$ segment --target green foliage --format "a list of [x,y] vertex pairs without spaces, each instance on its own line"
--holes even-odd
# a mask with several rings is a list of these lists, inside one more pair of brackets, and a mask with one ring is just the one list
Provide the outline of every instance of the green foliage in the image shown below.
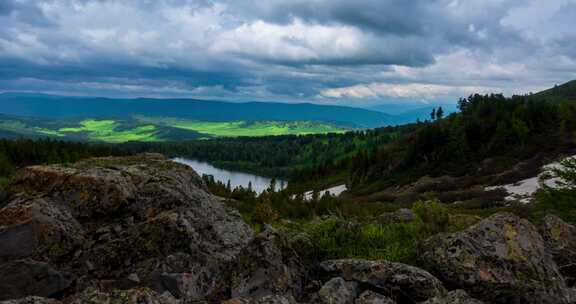
[[450,216],[447,208],[442,204],[436,200],[431,200],[427,201],[420,201],[416,202],[412,208],[413,212],[417,214],[424,224],[423,227],[428,234],[433,234],[447,231],[450,223]]
[[415,260],[414,252],[415,246],[421,235],[421,222],[416,221],[412,223],[404,224],[378,225],[374,224],[353,224],[339,220],[336,218],[332,218],[324,221],[312,221],[303,225],[302,229],[310,236],[318,251],[317,254],[320,259],[347,258],[363,258],[376,260],[381,259],[391,261],[408,263]]

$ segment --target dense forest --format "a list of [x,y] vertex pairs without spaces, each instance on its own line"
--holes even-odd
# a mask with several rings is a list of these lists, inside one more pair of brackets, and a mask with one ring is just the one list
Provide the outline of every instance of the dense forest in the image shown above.
[[[148,152],[152,151],[165,154],[171,157],[187,157],[207,161],[224,168],[242,170],[273,177],[291,177],[295,179],[306,179],[311,174],[326,176],[327,170],[344,169],[348,167],[348,156],[355,155],[359,151],[370,147],[383,145],[394,141],[416,129],[416,125],[407,125],[400,127],[389,127],[360,131],[353,131],[341,134],[292,135],[280,136],[225,138],[208,140],[169,142],[134,142],[123,144],[122,148],[131,153]],[[300,169],[307,173],[301,174]]]

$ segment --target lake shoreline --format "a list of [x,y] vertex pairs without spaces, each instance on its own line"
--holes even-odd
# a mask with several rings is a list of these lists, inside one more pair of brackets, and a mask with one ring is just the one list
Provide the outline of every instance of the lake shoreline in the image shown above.
[[260,193],[269,188],[272,179],[275,179],[278,186],[283,189],[287,186],[288,182],[282,179],[267,177],[250,173],[218,167],[209,162],[186,158],[176,157],[171,159],[176,162],[190,166],[193,169],[200,175],[209,175],[213,176],[215,180],[227,184],[229,180],[231,187],[234,188],[241,186],[247,189],[251,183],[252,188],[255,192]]

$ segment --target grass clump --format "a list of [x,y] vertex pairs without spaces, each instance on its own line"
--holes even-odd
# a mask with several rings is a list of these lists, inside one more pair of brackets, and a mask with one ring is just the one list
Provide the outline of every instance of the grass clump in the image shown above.
[[410,223],[395,224],[385,225],[352,223],[340,220],[336,218],[332,218],[324,221],[312,221],[303,225],[302,230],[308,234],[315,245],[317,249],[316,256],[321,260],[328,259],[351,258],[362,258],[374,260],[384,260],[396,262],[409,262],[415,260],[415,253],[414,249],[418,241],[422,235],[422,221],[417,221]]
[[436,200],[431,200],[427,201],[419,201],[415,203],[412,209],[424,223],[423,227],[429,234],[433,234],[447,231],[450,224],[450,215],[447,207],[442,204]]

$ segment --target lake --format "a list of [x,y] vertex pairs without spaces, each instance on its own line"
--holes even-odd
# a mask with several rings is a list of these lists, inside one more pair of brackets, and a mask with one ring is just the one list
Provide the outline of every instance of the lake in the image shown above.
[[[252,189],[259,194],[269,187],[271,180],[270,178],[260,176],[248,173],[240,172],[217,168],[206,162],[191,159],[179,158],[175,158],[174,161],[190,166],[200,175],[206,174],[213,176],[215,180],[223,182],[225,185],[229,180],[232,188],[240,186],[247,188],[250,182],[252,185]],[[285,181],[277,179],[277,185],[283,187],[284,189]]]

